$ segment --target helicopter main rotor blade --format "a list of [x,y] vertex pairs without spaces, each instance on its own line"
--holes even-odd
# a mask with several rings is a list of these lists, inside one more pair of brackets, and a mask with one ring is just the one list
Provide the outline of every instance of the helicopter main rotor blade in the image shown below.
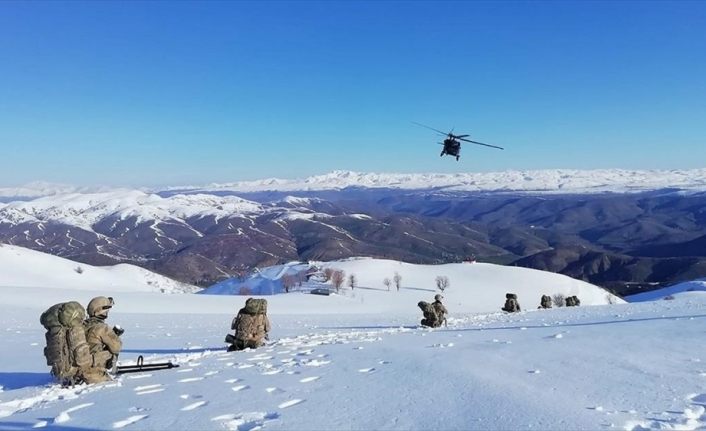
[[453,135],[457,138],[464,138],[469,136],[471,135],[466,134],[464,135]]
[[411,122],[416,125],[430,129],[440,134],[445,136],[449,135],[449,133],[440,131],[440,130],[424,125],[420,123],[415,122]]
[[502,147],[492,145],[479,142],[466,139],[462,138],[458,138],[461,140],[466,142],[473,143],[479,145],[485,146],[498,149],[504,150],[504,148]]

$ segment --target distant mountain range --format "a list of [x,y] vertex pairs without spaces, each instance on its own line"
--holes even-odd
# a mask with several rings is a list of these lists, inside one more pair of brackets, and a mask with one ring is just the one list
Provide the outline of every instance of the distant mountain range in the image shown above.
[[706,276],[706,169],[686,171],[570,171],[564,170],[483,174],[363,174],[340,171],[303,180],[268,180],[197,187],[182,187],[148,191],[118,189],[76,190],[64,185],[54,190],[48,184],[19,188],[16,197],[7,189],[0,189],[5,203],[0,203],[0,242],[23,246],[91,264],[133,263],[185,282],[203,286],[249,270],[295,260],[329,260],[355,256],[369,256],[418,263],[458,262],[473,256],[480,261],[518,265],[557,272],[607,287],[621,294],[638,292],[644,288]]

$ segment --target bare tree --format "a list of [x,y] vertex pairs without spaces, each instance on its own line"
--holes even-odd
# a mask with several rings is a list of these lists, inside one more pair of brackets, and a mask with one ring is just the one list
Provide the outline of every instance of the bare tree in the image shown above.
[[562,293],[557,293],[552,296],[552,301],[555,307],[564,307],[565,305],[565,297]]
[[306,281],[307,278],[306,277],[307,272],[306,270],[302,270],[295,274],[295,279],[298,286],[301,287],[302,283]]
[[357,283],[357,280],[355,275],[354,274],[350,274],[348,278],[348,285],[351,289],[352,290],[354,289]]
[[436,287],[442,292],[443,292],[450,286],[450,282],[448,277],[446,276],[437,276],[436,279]]
[[337,292],[339,291],[345,280],[345,272],[341,270],[334,270],[331,275],[331,281]]
[[324,277],[324,281],[326,282],[330,281],[335,270],[332,268],[325,268],[323,272]]
[[394,284],[398,292],[400,290],[402,277],[401,276],[399,273],[395,272],[393,279]]
[[289,293],[290,289],[291,288],[295,286],[296,282],[295,277],[291,275],[287,274],[286,274],[282,276],[281,281],[286,293]]
[[383,284],[387,287],[388,292],[390,290],[391,282],[392,281],[388,278],[386,278],[383,280]]

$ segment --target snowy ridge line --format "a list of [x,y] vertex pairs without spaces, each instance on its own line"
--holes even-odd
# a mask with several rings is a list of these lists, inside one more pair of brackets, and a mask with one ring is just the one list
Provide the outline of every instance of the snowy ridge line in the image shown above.
[[[683,190],[706,191],[706,167],[696,169],[650,170],[602,169],[588,170],[566,169],[523,170],[471,173],[369,173],[341,170],[336,170],[325,174],[296,179],[269,178],[260,180],[213,183],[205,185],[185,185],[162,188],[140,188],[131,189],[112,187],[77,187],[69,185],[36,182],[17,187],[0,187],[0,198],[6,202],[16,198],[20,200],[29,200],[49,196],[72,194],[86,195],[100,193],[136,191],[147,194],[151,193],[168,192],[172,194],[222,191],[245,192],[276,191],[306,191],[339,190],[351,187],[458,191],[481,192],[591,193],[612,192],[634,192],[674,188]],[[300,198],[289,198],[286,202],[294,205],[306,203]]]
[[243,181],[228,183],[214,183],[204,186],[192,186],[170,187],[163,191],[186,192],[232,191],[237,192],[338,190],[350,187],[406,189],[440,189],[448,191],[503,192],[584,193],[617,192],[633,192],[673,188],[687,190],[706,191],[706,168],[686,170],[634,170],[612,169],[583,170],[565,169],[520,171],[516,170],[482,173],[457,173],[453,174],[437,173],[366,173],[339,170],[326,174],[300,179],[283,179],[273,178],[251,181]]

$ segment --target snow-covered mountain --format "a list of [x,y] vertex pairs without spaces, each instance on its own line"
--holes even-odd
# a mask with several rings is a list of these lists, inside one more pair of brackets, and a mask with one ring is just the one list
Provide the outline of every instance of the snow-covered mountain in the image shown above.
[[659,300],[668,297],[674,297],[679,295],[690,294],[702,295],[706,296],[706,279],[695,280],[679,283],[663,288],[628,296],[624,298],[630,302],[639,302]]
[[57,289],[92,290],[100,291],[107,295],[119,292],[193,293],[199,290],[197,287],[176,281],[133,265],[126,264],[98,267],[75,262],[59,257],[20,247],[0,243],[0,291],[9,287],[31,288],[42,287]]
[[[341,289],[342,294],[352,299],[351,311],[358,309],[368,312],[404,312],[421,300],[431,301],[436,292],[436,276],[447,277],[450,285],[443,294],[450,309],[460,312],[494,312],[504,304],[505,292],[517,293],[520,304],[530,310],[538,306],[542,295],[578,296],[584,305],[599,305],[625,302],[619,298],[596,286],[558,274],[525,268],[478,263],[462,263],[438,265],[417,265],[389,260],[365,258],[354,258],[328,262],[292,263],[259,269],[249,276],[225,280],[199,292],[204,294],[221,295],[236,295],[244,292],[259,295],[284,293],[283,277],[309,273],[313,270],[323,271],[327,268],[344,271],[346,280]],[[296,292],[324,286],[333,290],[332,285],[305,281],[299,286],[293,286],[291,291]],[[384,279],[393,280],[396,274],[401,277],[401,287],[398,292],[393,284],[389,290],[383,283]],[[347,286],[350,275],[355,277],[355,286],[352,290]]]
[[581,170],[564,169],[445,174],[441,173],[400,174],[396,173],[365,173],[349,171],[335,171],[302,179],[284,179],[270,178],[261,180],[226,183],[214,183],[207,186],[186,186],[169,188],[170,190],[191,191],[228,191],[243,192],[341,190],[348,187],[432,190],[487,192],[591,193],[608,192],[630,192],[672,188],[687,190],[706,190],[706,168],[687,170],[631,170],[615,169]]
[[[459,262],[474,254],[481,261],[508,263],[559,272],[625,293],[627,283],[673,283],[686,279],[706,276],[705,255],[701,246],[706,233],[701,212],[706,200],[706,168],[687,171],[577,171],[561,170],[483,174],[367,174],[339,171],[302,180],[271,180],[151,192],[124,188],[92,193],[72,192],[0,204],[0,241],[96,265],[132,263],[191,284],[206,285],[254,268],[295,260],[331,260],[355,256],[370,256],[417,263]],[[589,193],[602,191],[644,191],[640,193]],[[37,190],[60,190],[39,184]]]

